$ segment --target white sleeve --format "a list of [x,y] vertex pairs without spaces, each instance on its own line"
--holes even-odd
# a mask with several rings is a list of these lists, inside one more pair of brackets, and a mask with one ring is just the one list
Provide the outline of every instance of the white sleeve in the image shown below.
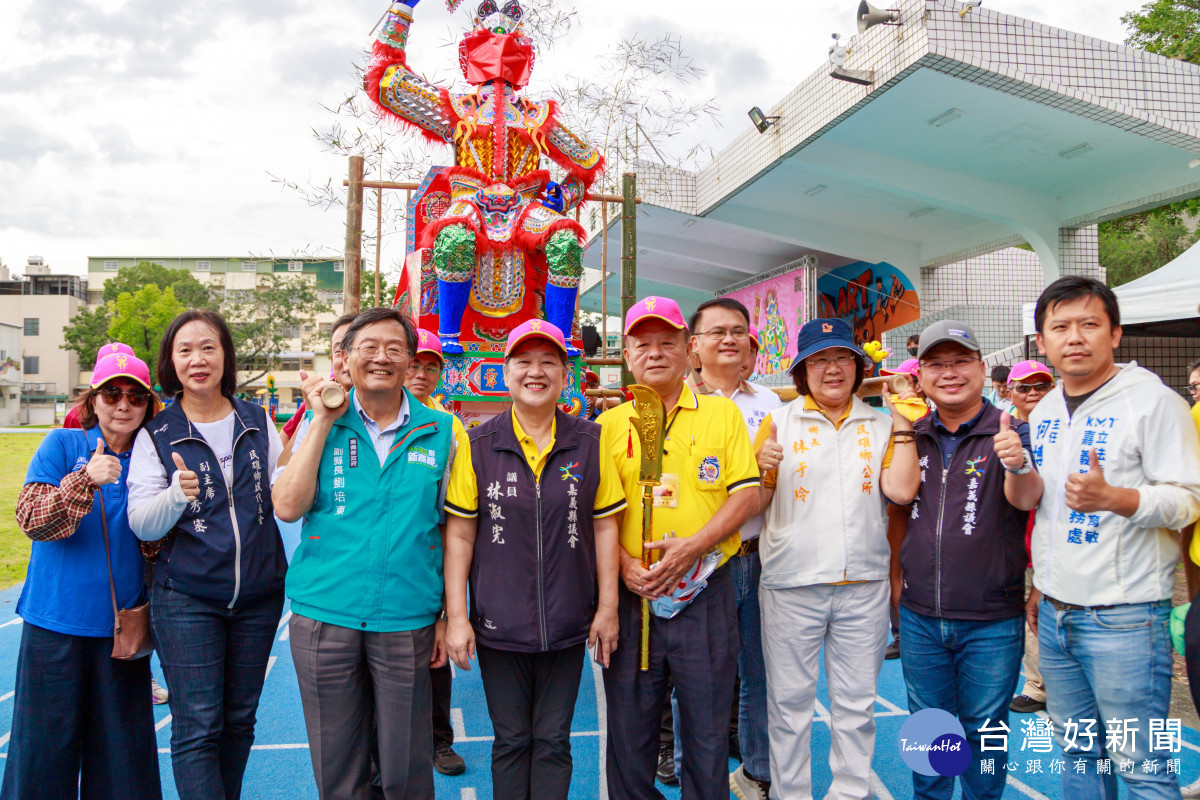
[[178,470],[169,484],[165,472],[149,433],[143,429],[138,434],[134,443],[127,482],[128,486],[127,513],[131,529],[140,540],[154,541],[162,538],[176,523],[187,505],[187,499],[179,485]]
[[268,417],[267,426],[269,441],[269,447],[267,463],[267,471],[270,476],[269,483],[272,488],[282,471],[282,469],[278,468],[278,460],[283,451],[283,444],[277,428]]
[[1185,527],[1200,517],[1200,447],[1190,410],[1180,396],[1172,394],[1142,418],[1140,446],[1143,472],[1148,482],[1138,487],[1139,501],[1137,510],[1129,519],[1142,527],[1178,530]]

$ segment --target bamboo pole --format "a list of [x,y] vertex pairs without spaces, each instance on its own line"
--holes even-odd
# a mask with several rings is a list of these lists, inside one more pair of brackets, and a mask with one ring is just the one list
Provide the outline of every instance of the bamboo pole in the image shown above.
[[602,323],[601,327],[602,339],[602,345],[601,354],[603,358],[608,358],[607,321],[608,316],[607,309],[608,250],[607,241],[608,219],[608,201],[604,201],[601,206],[602,214],[602,232],[601,255],[602,278],[601,283],[601,303]]
[[[623,174],[622,251],[622,275],[621,279],[622,295],[621,319],[625,319],[636,300],[636,174],[627,172]],[[633,383],[633,377],[626,364],[622,367],[621,380],[622,385],[629,385]]]
[[345,313],[360,313],[361,273],[362,206],[363,202],[363,178],[364,160],[362,156],[349,156],[349,180],[343,185],[348,185],[345,251],[344,264],[343,304]]
[[382,188],[377,189],[377,226],[374,292],[374,305],[377,307],[381,305],[381,287],[380,283],[381,263],[382,217]]
[[[369,181],[363,181],[361,185],[365,188],[382,189],[415,190],[419,188],[421,184],[409,182]],[[343,180],[343,186],[351,185],[348,180]]]

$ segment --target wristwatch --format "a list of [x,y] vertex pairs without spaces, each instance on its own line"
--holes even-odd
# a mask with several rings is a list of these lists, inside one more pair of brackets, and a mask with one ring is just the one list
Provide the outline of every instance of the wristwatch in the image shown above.
[[1005,465],[1005,470],[1010,473],[1017,475],[1025,475],[1032,471],[1034,467],[1029,451],[1023,448],[1023,455],[1024,459],[1021,467],[1017,469],[1012,469]]

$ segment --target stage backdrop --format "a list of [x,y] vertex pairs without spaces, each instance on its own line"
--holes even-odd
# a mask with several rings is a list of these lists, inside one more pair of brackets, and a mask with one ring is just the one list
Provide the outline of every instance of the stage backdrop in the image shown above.
[[759,330],[761,346],[755,370],[757,374],[770,374],[786,370],[796,353],[795,342],[797,331],[803,323],[804,303],[804,292],[806,269],[802,267],[724,295],[739,300],[749,309],[751,321]]
[[921,316],[917,293],[908,278],[896,268],[885,262],[873,265],[863,261],[835,269],[817,279],[818,298],[817,303],[818,315],[823,318],[838,317],[850,324],[858,343],[881,339],[884,331],[916,320]]

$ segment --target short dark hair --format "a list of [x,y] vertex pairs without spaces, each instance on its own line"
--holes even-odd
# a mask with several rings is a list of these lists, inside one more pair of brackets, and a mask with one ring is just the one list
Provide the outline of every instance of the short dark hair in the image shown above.
[[1011,371],[1010,367],[1005,365],[998,365],[992,368],[990,375],[993,382],[1002,383],[1006,383]]
[[1055,281],[1044,290],[1037,301],[1035,309],[1036,330],[1041,333],[1044,327],[1045,317],[1052,307],[1062,303],[1089,297],[1098,297],[1102,302],[1112,328],[1120,328],[1120,314],[1118,301],[1113,291],[1103,283],[1091,278],[1080,276],[1066,276]]
[[217,333],[223,353],[223,373],[221,381],[221,393],[226,397],[233,397],[237,388],[237,359],[231,332],[225,320],[218,312],[209,310],[188,310],[177,316],[168,326],[161,339],[157,364],[157,376],[162,392],[169,397],[174,397],[183,390],[173,363],[173,348],[174,340],[183,326],[194,321],[202,322],[212,327]]
[[920,334],[913,334],[909,335],[906,342],[906,346],[910,346],[915,344],[919,344]]
[[407,348],[410,356],[415,356],[418,344],[416,329],[408,315],[398,309],[386,307],[374,307],[362,312],[354,318],[342,339],[342,349],[346,351],[350,350],[356,337],[364,328],[377,323],[390,320],[399,323],[404,330]]
[[[801,395],[807,396],[810,392],[807,379],[807,365],[803,360],[791,373],[796,390]],[[857,392],[866,377],[866,365],[862,358],[856,356],[855,361],[856,367],[852,393]]]
[[750,323],[749,312],[743,303],[731,297],[718,297],[700,304],[689,320],[689,327],[692,332],[697,331],[697,327],[703,312],[707,309],[715,307],[723,308],[741,314],[746,321],[748,327]]
[[330,332],[331,337],[339,329],[344,326],[352,323],[360,315],[355,313],[347,313],[340,316],[331,323]]
[[1200,357],[1190,362],[1187,366],[1187,374],[1190,378],[1191,373],[1195,371],[1200,368]]
[[[80,427],[84,429],[90,429],[98,425],[99,421],[94,408],[96,397],[102,388],[120,375],[113,378],[97,387],[90,387],[85,390],[76,404],[79,414]],[[143,426],[152,419],[156,412],[156,398],[153,392],[151,391],[142,423]]]

